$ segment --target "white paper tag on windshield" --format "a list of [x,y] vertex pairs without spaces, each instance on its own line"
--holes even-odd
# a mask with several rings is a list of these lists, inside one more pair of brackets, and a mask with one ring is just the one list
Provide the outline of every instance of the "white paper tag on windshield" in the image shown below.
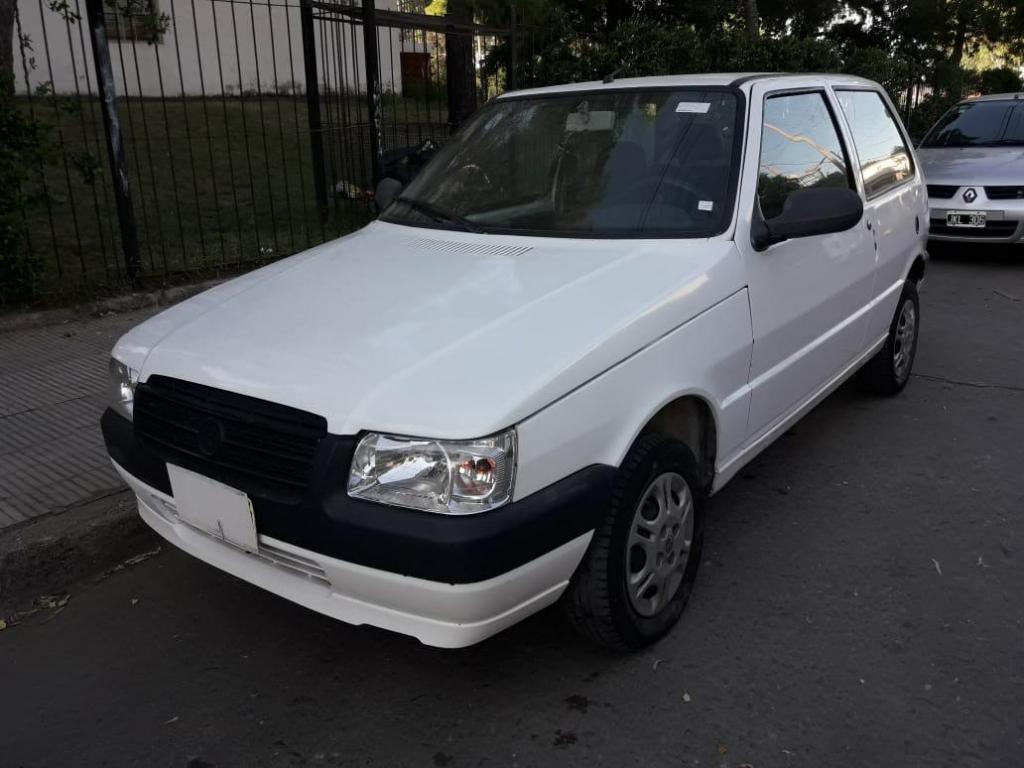
[[710,108],[710,103],[704,102],[679,102],[676,107],[675,112],[678,113],[685,113],[706,114]]
[[701,200],[698,204],[698,209],[701,211],[712,211],[714,205],[713,201],[705,200]]

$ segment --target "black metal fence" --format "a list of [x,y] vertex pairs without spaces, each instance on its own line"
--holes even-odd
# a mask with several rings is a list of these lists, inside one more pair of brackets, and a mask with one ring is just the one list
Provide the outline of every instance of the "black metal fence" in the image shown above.
[[15,0],[15,107],[38,132],[39,151],[27,155],[18,182],[18,211],[6,213],[15,232],[0,263],[0,305],[66,301],[137,286],[151,286],[240,270],[284,256],[348,232],[372,218],[373,181],[426,141],[441,142],[479,104],[516,83],[519,57],[529,50],[531,38],[509,18],[503,25],[488,25],[400,11],[392,1],[328,2],[321,0]]

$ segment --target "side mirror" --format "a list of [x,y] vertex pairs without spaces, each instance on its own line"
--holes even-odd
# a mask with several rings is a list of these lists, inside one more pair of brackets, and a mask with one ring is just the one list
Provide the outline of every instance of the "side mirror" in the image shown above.
[[785,202],[782,213],[772,219],[764,220],[760,212],[760,206],[756,204],[751,233],[752,244],[756,250],[761,251],[774,244],[790,239],[841,232],[851,228],[859,222],[863,214],[863,201],[854,190],[847,188],[826,187],[822,188],[802,188],[790,193]]
[[374,197],[378,213],[383,212],[394,200],[401,192],[403,188],[403,184],[397,179],[386,177],[381,180],[377,185],[375,190]]

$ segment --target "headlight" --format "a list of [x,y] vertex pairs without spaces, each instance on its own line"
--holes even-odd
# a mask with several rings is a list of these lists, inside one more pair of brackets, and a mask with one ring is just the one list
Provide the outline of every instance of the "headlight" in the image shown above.
[[132,419],[133,401],[135,388],[138,381],[138,372],[112,357],[109,364],[110,392],[111,405],[114,409],[129,419]]
[[419,439],[372,433],[361,439],[354,453],[347,489],[350,496],[392,505],[445,514],[472,514],[497,507],[509,501],[512,495],[515,470],[516,434],[513,428],[490,437],[467,441]]

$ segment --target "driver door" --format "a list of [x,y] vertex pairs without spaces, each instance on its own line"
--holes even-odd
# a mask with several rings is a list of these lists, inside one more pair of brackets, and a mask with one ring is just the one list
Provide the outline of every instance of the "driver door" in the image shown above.
[[751,396],[747,437],[754,441],[794,413],[850,366],[863,351],[874,270],[874,240],[864,218],[851,229],[837,233],[786,240],[758,252],[751,244],[749,229],[755,205],[767,220],[781,212],[789,193],[797,189],[843,186],[858,190],[859,182],[831,96],[823,87],[772,91],[770,82],[755,84],[752,93],[747,151],[757,160],[747,164],[740,203],[741,223],[736,240],[746,263],[753,337],[750,377]]

